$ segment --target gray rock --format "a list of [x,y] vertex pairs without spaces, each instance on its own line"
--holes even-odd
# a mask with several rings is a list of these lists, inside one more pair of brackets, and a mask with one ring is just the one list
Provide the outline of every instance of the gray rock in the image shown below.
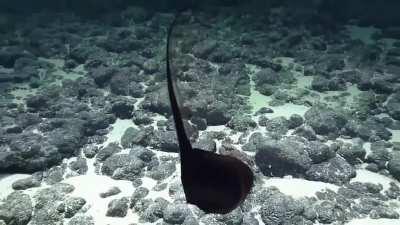
[[175,131],[162,131],[158,130],[156,131],[155,131],[150,144],[152,147],[162,150],[160,151],[171,152],[179,152],[179,147],[177,138],[176,133]]
[[255,160],[256,164],[265,175],[270,176],[278,176],[293,175],[297,176],[300,174],[302,174],[310,168],[311,164],[311,159],[308,154],[306,150],[307,146],[302,142],[292,137],[288,137],[281,140],[273,141],[266,139],[260,142],[256,147],[257,151],[255,156]]
[[323,162],[319,164],[313,164],[310,168],[306,173],[307,179],[312,180],[326,182],[341,185],[348,182],[352,178],[356,176],[356,171],[346,160],[339,156],[335,156],[337,157],[331,159],[327,162]]
[[307,140],[312,141],[316,140],[316,134],[314,130],[311,126],[304,124],[299,127],[297,127],[293,133],[299,136],[306,138]]
[[65,214],[64,214],[66,218],[71,218],[86,204],[86,200],[80,197],[72,197],[70,198],[69,198],[64,201],[65,207]]
[[278,192],[267,197],[261,207],[260,212],[262,221],[266,224],[273,225],[278,225],[283,224],[297,216],[301,215],[304,210],[304,206],[298,201],[290,197],[284,195]]
[[318,216],[317,215],[317,220],[321,223],[332,223],[336,221],[344,221],[345,219],[344,213],[336,203],[329,201],[323,201],[314,207]]
[[147,94],[144,100],[141,104],[141,107],[146,110],[148,110],[152,112],[159,113],[165,115],[170,115],[171,113],[170,105],[168,96],[168,92],[165,84],[161,87],[156,89],[152,92]]
[[202,135],[201,135],[197,142],[193,144],[193,147],[196,148],[212,152],[216,152],[216,142],[213,140],[212,136],[206,133]]
[[72,218],[71,219],[68,223],[68,225],[95,225],[93,218],[90,216],[82,215],[78,215],[80,216],[75,216]]
[[151,128],[141,128],[139,129],[131,127],[126,130],[121,138],[121,143],[122,147],[127,148],[137,145],[147,146],[152,138],[153,132]]
[[288,132],[289,128],[288,127],[289,123],[287,119],[285,117],[281,116],[279,117],[277,117],[270,119],[267,121],[265,126],[267,131],[279,135],[284,135]]
[[41,175],[32,175],[32,176],[22,179],[20,179],[16,181],[12,184],[12,188],[15,190],[23,190],[28,189],[34,187],[38,187],[41,185],[41,181],[42,177]]
[[207,58],[210,53],[217,47],[217,41],[209,39],[207,39],[200,42],[199,42],[193,46],[193,53],[196,57],[203,58],[203,59]]
[[303,117],[297,114],[292,114],[289,119],[288,123],[288,127],[289,129],[293,129],[300,126],[304,123],[304,121]]
[[52,185],[56,183],[60,182],[63,180],[63,176],[65,172],[65,170],[63,167],[59,166],[56,166],[51,168],[45,173],[44,174],[44,180],[48,185]]
[[362,146],[358,145],[346,144],[346,143],[342,145],[337,152],[339,155],[346,159],[349,163],[353,165],[364,161],[366,155],[366,151]]
[[130,151],[128,155],[136,157],[142,160],[143,162],[148,163],[152,160],[155,155],[155,154],[153,151],[149,150],[142,146],[133,146]]
[[188,216],[188,218],[187,216],[182,224],[185,225],[199,225],[199,224],[198,220],[194,217],[192,216]]
[[124,217],[127,215],[129,199],[124,197],[120,199],[115,199],[111,201],[108,205],[108,209],[106,215],[106,216],[111,217]]
[[110,143],[105,147],[100,149],[97,154],[96,157],[97,160],[102,161],[106,160],[109,157],[121,151],[122,150],[117,143]]
[[172,161],[168,161],[170,162],[163,162],[159,165],[156,167],[152,168],[149,172],[148,176],[156,180],[162,180],[172,175],[176,170],[176,162]]
[[16,191],[7,196],[4,203],[0,207],[0,220],[3,220],[6,224],[13,225],[27,225],[31,218],[33,212],[33,208],[31,199],[30,199],[29,195],[25,194],[21,191]]
[[82,175],[86,174],[88,167],[87,162],[85,158],[78,157],[77,159],[73,161],[69,164],[69,167],[73,172],[74,170],[77,174]]
[[111,196],[116,195],[120,193],[121,193],[121,191],[118,187],[114,186],[115,187],[112,187],[108,190],[105,192],[100,193],[100,197],[102,198],[106,198]]
[[115,179],[124,179],[133,181],[137,178],[142,176],[143,175],[143,171],[141,170],[145,167],[145,163],[141,160],[133,156],[131,156],[127,154],[118,154],[110,157],[105,160],[101,169],[102,173],[111,176]]
[[237,115],[236,115],[228,122],[227,127],[237,131],[243,132],[247,130],[249,130],[256,127],[257,125],[257,123],[250,117],[252,116],[239,114]]
[[391,175],[397,179],[400,180],[400,152],[393,152],[393,156],[392,158],[387,165],[387,167]]
[[138,187],[138,189],[137,187],[131,197],[131,199],[130,208],[134,207],[136,203],[140,200],[144,198],[149,194],[149,190],[147,188],[143,187]]
[[388,113],[393,119],[400,120],[400,92],[395,93],[397,94],[392,95],[392,96],[388,101],[386,105],[386,107],[388,111]]
[[342,114],[335,112],[335,110],[321,105],[316,105],[311,108],[305,113],[305,117],[306,123],[314,129],[317,134],[324,135],[332,134],[337,135],[342,127],[346,124],[347,120]]
[[165,222],[172,224],[181,224],[184,222],[185,218],[191,214],[191,212],[187,205],[188,204],[170,204],[164,209],[163,214],[163,218]]
[[169,202],[166,200],[162,198],[157,198],[154,202],[147,207],[146,207],[144,212],[141,216],[141,219],[148,222],[154,222],[160,218],[162,218],[164,209],[168,206]]
[[330,147],[319,141],[312,141],[308,143],[308,148],[306,148],[306,152],[307,151],[309,156],[314,164],[320,163],[335,157],[336,154],[335,153]]
[[371,209],[370,216],[373,219],[385,218],[390,219],[399,219],[399,212],[398,214],[395,210],[388,207],[384,207],[380,206],[382,207],[378,207],[372,210]]

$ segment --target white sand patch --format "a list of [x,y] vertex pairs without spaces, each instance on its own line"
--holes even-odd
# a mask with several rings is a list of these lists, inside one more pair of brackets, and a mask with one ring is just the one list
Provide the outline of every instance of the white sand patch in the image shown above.
[[355,178],[352,178],[350,182],[367,182],[375,184],[380,184],[383,186],[383,190],[387,190],[390,186],[390,183],[393,182],[397,184],[398,185],[400,185],[400,182],[383,175],[369,171],[365,169],[358,169],[356,170],[357,174]]
[[113,142],[119,143],[120,145],[121,138],[126,130],[127,129],[131,127],[133,127],[137,128],[137,124],[136,126],[131,119],[117,119],[114,124],[110,125],[112,126],[112,130],[106,135],[106,139],[107,138],[105,142],[100,145],[103,147],[104,147]]
[[376,42],[372,39],[372,35],[375,33],[380,31],[380,30],[376,28],[371,26],[369,27],[363,27],[351,25],[346,26],[346,27],[349,32],[351,39],[356,40],[360,40],[366,44],[373,44]]
[[[124,197],[130,197],[135,189],[130,181],[120,180],[114,180],[107,176],[89,175],[83,175],[69,178],[63,181],[63,183],[67,183],[73,185],[76,189],[69,195],[86,199],[86,204],[90,206],[89,211],[85,214],[92,216],[96,225],[103,225],[114,224],[127,225],[133,223],[138,223],[138,215],[131,210],[128,210],[127,216],[123,218],[107,217],[106,214],[108,207],[109,202],[114,199],[118,199]],[[105,198],[100,198],[100,193],[108,191],[111,187],[117,187],[122,191],[119,194]]]
[[336,192],[338,190],[339,186],[332,184],[322,182],[305,180],[303,179],[286,177],[284,178],[272,178],[265,181],[265,187],[276,186],[283,194],[291,196],[294,198],[315,197],[315,193],[319,191],[323,191],[329,189]]
[[398,225],[400,224],[400,220],[398,219],[377,219],[365,218],[363,219],[355,219],[345,224],[348,225]]
[[50,63],[55,66],[54,67],[54,71],[43,71],[44,73],[48,73],[47,76],[54,76],[57,78],[53,83],[57,85],[62,85],[62,81],[67,79],[71,80],[75,80],[79,78],[84,76],[87,72],[84,68],[84,65],[82,64],[73,69],[71,72],[68,72],[63,69],[65,64],[65,60],[61,59],[54,59],[42,58],[40,57],[39,59],[46,62]]
[[230,128],[228,128],[224,125],[220,125],[216,126],[207,126],[207,127],[206,131],[211,132],[221,132],[226,131]]
[[16,181],[20,179],[23,179],[31,176],[28,174],[0,174],[0,201],[7,197],[10,194],[14,191],[12,187],[12,184]]

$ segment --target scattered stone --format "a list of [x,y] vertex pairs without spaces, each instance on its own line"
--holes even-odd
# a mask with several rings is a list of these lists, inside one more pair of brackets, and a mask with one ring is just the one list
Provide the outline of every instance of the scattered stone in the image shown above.
[[80,197],[72,197],[67,199],[66,199],[64,203],[65,205],[65,214],[64,214],[66,218],[71,218],[86,204],[86,200]]
[[30,221],[32,216],[33,210],[32,202],[29,195],[25,194],[21,191],[16,191],[7,196],[4,202],[4,204],[0,205],[0,220],[3,220],[7,224],[23,225],[27,225]]
[[108,190],[105,192],[100,193],[100,197],[103,198],[105,198],[116,195],[120,193],[121,193],[121,191],[118,187],[114,186],[115,187],[112,187]]
[[331,183],[341,185],[350,181],[350,179],[356,176],[356,171],[346,160],[339,156],[335,156],[337,157],[331,159],[327,162],[323,162],[319,164],[313,164],[310,168],[306,173],[306,177],[311,180]]
[[106,216],[111,217],[124,217],[127,215],[129,199],[125,197],[121,198],[112,200],[108,205],[108,209],[106,215]]

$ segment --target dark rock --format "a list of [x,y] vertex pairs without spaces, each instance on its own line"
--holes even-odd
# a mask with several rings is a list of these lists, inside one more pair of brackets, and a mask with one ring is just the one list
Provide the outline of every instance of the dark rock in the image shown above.
[[319,76],[315,76],[313,80],[311,85],[312,89],[320,92],[331,91],[342,91],[346,90],[346,83],[344,79],[338,78],[336,77],[329,79]]
[[327,162],[312,165],[306,173],[307,179],[337,184],[341,185],[341,184],[349,182],[351,178],[356,177],[356,172],[354,168],[341,157],[337,156],[331,159]]
[[359,145],[343,144],[337,152],[337,153],[345,159],[352,165],[357,164],[364,161],[366,155],[366,151],[363,147]]
[[142,176],[142,170],[145,166],[144,162],[141,160],[135,157],[131,156],[127,154],[119,154],[111,156],[105,160],[101,169],[102,173],[112,177],[115,179],[122,179],[134,181],[137,178]]
[[69,166],[70,169],[80,175],[85,175],[88,170],[87,160],[84,158],[80,158],[80,157],[70,163]]
[[134,102],[135,104],[136,100],[133,101],[131,100],[120,99],[112,103],[111,110],[112,113],[117,117],[121,119],[130,119],[134,110]]
[[163,211],[163,218],[165,222],[172,224],[181,224],[184,222],[185,218],[191,214],[191,212],[187,205],[185,204],[169,204]]
[[395,210],[388,207],[378,207],[375,209],[371,210],[370,215],[371,218],[374,219],[384,218],[391,219],[399,219],[399,212],[398,214]]
[[263,114],[272,113],[274,112],[273,109],[267,107],[263,107],[259,109],[255,114],[255,115],[259,115]]
[[122,147],[127,148],[137,145],[148,146],[150,143],[153,134],[153,130],[150,128],[145,128],[143,127],[138,129],[136,128],[131,127],[127,129],[126,129],[122,137],[121,138],[121,143]]
[[17,46],[8,46],[0,49],[0,65],[4,66],[2,67],[10,68],[14,67],[14,65],[17,59],[24,57],[33,57],[33,55],[25,50]]
[[392,158],[387,165],[387,167],[391,175],[397,179],[400,180],[400,152],[394,152]]
[[99,150],[100,149],[96,146],[90,145],[86,145],[88,146],[84,146],[83,151],[83,152],[85,156],[85,157],[89,158],[93,158],[97,153]]
[[297,114],[292,114],[289,119],[288,122],[288,127],[289,129],[293,129],[302,125],[304,121],[303,117]]
[[101,66],[101,67],[94,68],[90,70],[89,71],[88,75],[93,78],[96,84],[100,87],[104,87],[113,76],[118,73],[118,69],[113,67],[105,67]]
[[248,115],[236,115],[228,122],[227,127],[228,127],[234,130],[236,130],[242,132],[256,127],[257,125],[257,123]]
[[111,217],[124,217],[127,215],[129,199],[124,197],[120,199],[115,199],[111,201],[110,202],[108,205],[108,209],[106,215],[106,216]]
[[153,158],[155,155],[155,153],[153,151],[149,150],[142,146],[136,146],[136,145],[132,147],[129,153],[130,156],[132,156],[136,157],[140,159],[146,163],[150,163]]
[[299,202],[290,197],[284,195],[278,192],[267,197],[261,207],[260,212],[262,221],[266,224],[275,225],[286,224],[287,221],[289,221],[295,217],[301,215],[305,207]]
[[116,195],[122,192],[121,191],[118,187],[111,187],[110,189],[105,192],[100,193],[100,196],[101,198],[105,198]]
[[306,123],[310,125],[314,129],[317,134],[325,135],[330,134],[337,134],[344,125],[346,124],[347,120],[342,114],[336,112],[332,109],[324,106],[316,105],[311,108],[305,113],[305,117]]
[[312,141],[316,140],[316,134],[313,128],[310,126],[306,124],[304,124],[301,126],[296,128],[293,134],[295,134],[302,137],[306,138],[307,140]]
[[387,101],[386,107],[388,111],[388,113],[393,119],[400,120],[400,92],[399,92],[395,94]]
[[64,203],[65,203],[65,217],[67,218],[71,218],[86,204],[86,200],[80,197],[73,197],[66,199]]
[[302,174],[310,168],[311,164],[311,160],[306,149],[307,148],[305,144],[293,138],[289,137],[281,140],[273,141],[266,139],[261,139],[259,143],[256,146],[257,152],[255,156],[255,160],[256,164],[265,175],[270,176],[274,176],[297,175]]
[[194,45],[193,48],[193,55],[200,58],[206,59],[209,55],[217,46],[217,41],[209,39],[207,39],[202,41],[201,41]]
[[64,168],[60,166],[54,166],[44,173],[43,177],[45,182],[49,185],[53,185],[54,184],[62,181],[65,172],[65,168]]
[[0,207],[0,220],[3,220],[6,224],[19,225],[26,225],[30,222],[33,210],[32,202],[29,195],[25,194],[21,191],[16,191],[7,196],[4,202]]
[[142,110],[135,110],[133,113],[133,122],[137,125],[149,125],[153,123],[154,121],[152,117],[149,114]]
[[334,151],[326,145],[319,141],[312,141],[308,143],[308,148],[305,149],[307,150],[309,157],[313,160],[311,161],[315,164],[321,163],[328,160],[332,158],[336,155]]
[[377,141],[379,142],[375,142],[371,143],[371,148],[370,146],[371,154],[370,152],[367,156],[366,162],[373,163],[375,163],[378,167],[380,169],[386,169],[386,165],[389,160],[391,160],[392,156],[390,152],[387,150],[387,146],[385,146],[385,142],[381,141]]
[[176,132],[174,131],[164,131],[156,130],[153,135],[151,146],[166,152],[179,152],[178,140],[177,139]]
[[207,123],[206,119],[198,117],[192,117],[190,121],[191,121],[191,123],[195,124],[199,130],[206,130],[207,128]]
[[115,143],[110,143],[105,147],[100,149],[97,154],[96,157],[97,160],[102,161],[106,160],[109,157],[115,154],[120,152],[122,150],[120,146],[119,148],[119,145]]
[[146,110],[148,110],[152,112],[159,113],[165,115],[170,115],[171,113],[170,105],[169,100],[167,89],[164,85],[160,88],[154,90],[156,91],[150,92],[152,93],[147,94],[145,98],[141,104],[141,107]]

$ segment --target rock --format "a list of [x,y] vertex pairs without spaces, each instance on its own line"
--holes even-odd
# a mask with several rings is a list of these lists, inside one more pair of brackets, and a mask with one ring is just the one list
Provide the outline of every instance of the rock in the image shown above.
[[391,219],[399,219],[399,213],[395,211],[395,210],[388,207],[378,207],[375,209],[371,210],[370,215],[371,218],[374,219],[384,218]]
[[41,184],[42,175],[37,174],[26,178],[20,179],[16,181],[12,184],[12,188],[15,190],[24,190],[35,187],[39,187]]
[[155,154],[153,151],[149,150],[142,146],[132,146],[131,151],[130,149],[129,155],[132,156],[136,157],[140,159],[144,162],[146,163],[150,163],[155,155]]
[[253,78],[256,84],[256,86],[260,86],[264,84],[275,85],[279,84],[282,82],[282,78],[281,77],[278,73],[273,70],[269,68],[265,68],[256,73]]
[[206,133],[207,134],[201,135],[197,142],[193,144],[193,148],[196,148],[212,152],[216,152],[217,148],[216,147],[216,143],[211,136]]
[[289,122],[288,121],[285,117],[281,116],[280,116],[268,120],[265,125],[267,131],[271,132],[277,135],[283,135],[287,133],[289,129],[288,126]]
[[134,110],[134,102],[135,104],[136,100],[133,101],[131,100],[120,99],[112,103],[111,110],[112,113],[117,117],[121,119],[130,119]]
[[228,127],[234,130],[242,132],[246,131],[256,127],[257,125],[257,123],[248,115],[243,115],[239,114],[241,115],[236,115],[228,122],[227,127]]
[[187,216],[182,224],[185,225],[199,225],[199,224],[198,220],[194,217],[192,216],[188,216],[188,218]]
[[383,123],[372,118],[369,118],[364,121],[359,121],[351,120],[345,125],[344,130],[346,131],[343,133],[352,137],[359,137],[366,141],[371,141],[373,142],[379,140],[379,139],[388,140],[390,139],[392,135],[390,131],[382,124]]
[[185,218],[191,214],[191,212],[187,205],[188,204],[169,204],[163,211],[163,218],[165,222],[172,224],[182,224],[185,220]]
[[113,76],[119,72],[117,68],[115,67],[109,67],[99,66],[101,67],[94,68],[90,70],[89,71],[88,75],[93,78],[96,84],[100,87],[104,87]]
[[323,201],[314,207],[317,214],[317,219],[320,223],[327,224],[332,223],[336,221],[344,221],[345,217],[344,213],[336,203],[329,201]]
[[177,138],[176,133],[175,131],[162,131],[158,130],[154,132],[151,142],[151,146],[155,148],[162,150],[160,151],[171,152],[179,152],[179,147]]
[[30,222],[33,210],[32,202],[29,195],[25,194],[21,191],[16,191],[7,196],[4,202],[0,207],[0,220],[3,220],[6,224],[15,225],[26,225]]
[[70,169],[80,175],[85,175],[88,170],[87,160],[84,158],[80,158],[80,157],[70,163],[69,166]]
[[306,124],[304,124],[299,127],[297,127],[293,133],[297,135],[305,138],[310,141],[315,141],[317,137],[315,132],[313,128],[310,126]]
[[137,125],[149,125],[153,123],[154,121],[154,119],[147,113],[143,110],[135,110],[133,113],[133,119],[132,117],[133,122]]
[[144,212],[141,216],[141,219],[145,221],[152,222],[152,223],[163,217],[163,213],[165,208],[168,206],[169,202],[166,200],[162,198],[157,198],[156,200],[147,207],[146,208]]
[[152,128],[151,127],[147,128],[142,127],[138,129],[133,127],[128,127],[130,128],[126,129],[122,137],[121,138],[121,143],[122,147],[127,148],[134,146],[132,145],[137,145],[148,146],[150,143],[152,138],[153,132]]
[[162,180],[170,176],[175,172],[176,168],[176,164],[174,161],[171,161],[167,162],[163,162],[159,165],[156,167],[152,168],[149,172],[148,176],[156,180]]
[[297,114],[292,114],[289,119],[288,122],[288,127],[289,129],[293,129],[300,126],[304,123],[304,121],[303,117]]
[[147,188],[143,187],[138,187],[138,189],[137,187],[131,197],[130,208],[133,208],[137,202],[144,198],[149,194],[149,190]]
[[357,164],[364,161],[365,159],[366,154],[366,150],[360,145],[344,144],[339,148],[340,149],[336,152],[345,159],[352,165]]
[[118,154],[110,157],[105,160],[101,169],[102,173],[112,177],[117,180],[122,179],[128,180],[132,181],[139,177],[141,177],[143,172],[142,170],[145,166],[145,163],[141,160],[135,157],[131,156],[127,154]]
[[96,146],[90,145],[86,145],[85,147],[84,145],[83,152],[85,156],[86,157],[90,159],[94,157],[97,153],[99,150],[100,149]]
[[373,163],[377,165],[379,169],[386,169],[386,165],[389,160],[391,160],[392,156],[390,152],[388,150],[385,142],[383,141],[377,141],[379,142],[375,142],[371,143],[371,147],[370,148],[371,152],[367,155],[366,162],[371,163]]
[[100,197],[103,198],[105,198],[116,195],[120,193],[121,193],[121,191],[118,187],[114,186],[115,187],[112,187],[108,190],[105,192],[100,193]]
[[62,181],[65,172],[65,168],[64,168],[60,166],[56,166],[51,168],[43,174],[44,181],[47,183],[45,184],[52,185]]
[[261,206],[260,212],[262,221],[266,224],[273,225],[287,224],[291,220],[297,216],[301,215],[305,207],[298,201],[290,197],[284,195],[278,192],[267,197]]
[[400,92],[395,93],[397,94],[392,95],[391,99],[390,97],[386,105],[386,110],[387,108],[388,113],[392,118],[396,120],[400,120]]
[[391,160],[388,161],[387,167],[391,175],[397,179],[400,180],[400,152],[393,152],[393,156]]
[[28,57],[32,58],[34,56],[33,55],[24,49],[20,48],[22,47],[14,46],[8,46],[6,47],[2,47],[0,50],[0,65],[6,68],[12,68],[17,60],[18,59],[24,57]]
[[274,141],[266,139],[261,139],[256,146],[257,151],[255,156],[255,160],[256,164],[260,169],[264,175],[271,176],[279,176],[292,175],[297,176],[300,174],[302,174],[310,168],[311,164],[311,159],[307,153],[305,144],[291,137],[280,140]]
[[326,182],[341,185],[350,181],[350,179],[356,176],[356,172],[354,168],[350,164],[346,162],[346,160],[339,156],[335,156],[337,157],[331,159],[327,162],[323,162],[319,164],[313,164],[310,168],[306,173],[306,178],[310,180]]
[[169,99],[167,90],[166,85],[163,85],[163,86],[156,89],[152,92],[148,93],[145,97],[145,98],[141,104],[141,107],[146,110],[148,110],[152,112],[159,113],[166,116],[171,115],[171,111]]
[[320,76],[316,76],[313,80],[311,85],[312,89],[320,92],[331,91],[344,91],[346,88],[346,84],[345,80],[337,77],[334,77],[330,79],[325,78]]
[[68,225],[95,225],[93,218],[90,216],[82,215],[78,215],[80,216],[75,216],[69,220]]
[[332,158],[336,155],[334,151],[328,146],[319,141],[312,141],[308,143],[308,148],[306,148],[306,150],[313,163],[316,164],[321,163],[328,160]]
[[195,55],[197,57],[204,59],[206,59],[209,55],[217,46],[217,41],[211,39],[207,39],[196,43],[193,47],[193,55]]
[[266,107],[261,107],[255,114],[255,115],[259,115],[271,113],[275,112],[273,110],[273,109]]
[[324,106],[319,105],[315,105],[308,110],[305,115],[306,124],[310,125],[314,129],[317,134],[323,135],[334,134],[338,134],[341,128],[346,124],[347,120],[342,114],[336,112],[332,109]]
[[120,152],[122,150],[120,146],[119,148],[119,145],[115,143],[110,143],[105,147],[100,149],[97,154],[96,157],[96,159],[100,161],[104,161],[109,157],[115,154]]
[[124,197],[123,198],[117,199],[112,200],[108,205],[108,209],[106,215],[106,216],[111,217],[124,217],[127,215],[129,199]]
[[65,206],[65,214],[64,214],[66,218],[71,218],[86,204],[86,200],[80,197],[73,197],[66,199],[66,201],[64,202]]

